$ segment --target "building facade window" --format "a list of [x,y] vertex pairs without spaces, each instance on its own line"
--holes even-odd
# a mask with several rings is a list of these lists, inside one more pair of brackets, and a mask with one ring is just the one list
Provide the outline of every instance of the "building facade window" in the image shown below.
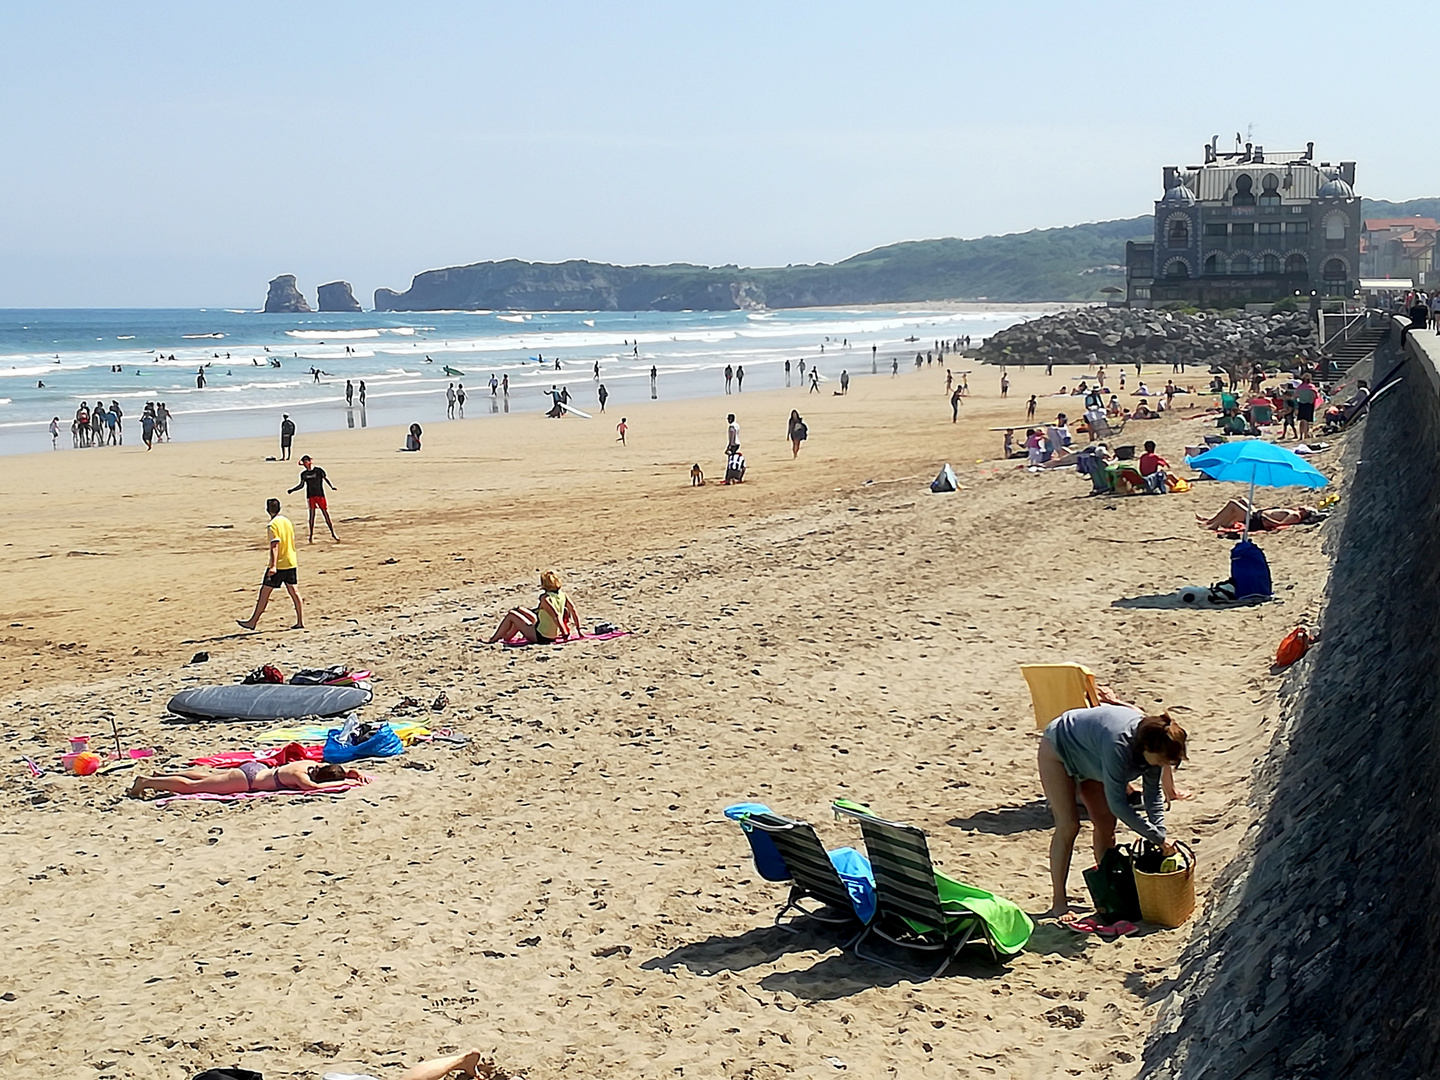
[[1253,193],[1253,179],[1247,174],[1241,174],[1235,181],[1236,192],[1232,199],[1232,206],[1254,207],[1256,203],[1256,199]]
[[1295,275],[1306,274],[1308,269],[1307,261],[1304,255],[1298,254],[1291,254],[1286,258],[1285,265],[1285,273]]
[[1344,214],[1338,213],[1331,213],[1325,217],[1323,224],[1325,244],[1326,248],[1332,250],[1340,250],[1345,247],[1347,226],[1348,222]]
[[1347,267],[1342,259],[1330,259],[1323,266],[1322,275],[1327,285],[1345,282],[1347,275]]
[[1203,228],[1203,234],[1207,237],[1223,237],[1228,235],[1228,227],[1226,223],[1222,222],[1207,222]]
[[1209,254],[1204,261],[1203,270],[1204,274],[1213,276],[1221,273],[1219,258],[1216,254]]
[[1273,254],[1267,254],[1262,257],[1261,264],[1261,273],[1268,275],[1272,275],[1280,273],[1281,264],[1278,256]]
[[1282,223],[1278,221],[1267,221],[1258,223],[1257,230],[1258,234],[1263,235],[1279,235],[1282,231]]
[[1173,259],[1165,268],[1165,277],[1172,279],[1185,279],[1190,276],[1188,264],[1182,259]]
[[1234,257],[1231,262],[1231,273],[1235,275],[1247,275],[1251,273],[1251,260],[1248,255],[1242,254]]
[[1293,221],[1285,223],[1285,232],[1292,234],[1308,234],[1309,230],[1309,221]]
[[1262,193],[1259,198],[1259,206],[1264,207],[1279,207],[1281,203],[1281,198],[1278,192],[1279,180],[1275,174],[1267,174],[1262,181]]
[[1184,218],[1177,218],[1169,223],[1167,231],[1167,246],[1174,248],[1184,248],[1189,246],[1189,224]]

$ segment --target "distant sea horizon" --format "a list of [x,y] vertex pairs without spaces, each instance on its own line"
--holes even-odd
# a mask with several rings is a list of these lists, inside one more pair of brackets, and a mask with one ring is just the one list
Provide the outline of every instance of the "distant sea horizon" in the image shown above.
[[[0,308],[0,455],[48,450],[51,417],[60,418],[62,450],[72,448],[70,426],[80,402],[119,402],[127,442],[140,438],[138,420],[146,402],[164,401],[175,418],[171,431],[177,441],[273,435],[286,411],[304,432],[432,421],[445,417],[447,383],[465,386],[467,415],[548,409],[550,386],[568,387],[574,407],[595,412],[599,382],[610,392],[610,409],[651,398],[650,371],[654,366],[659,399],[724,394],[723,368],[744,367],[746,388],[760,390],[784,386],[784,361],[791,360],[793,382],[802,358],[830,381],[890,372],[893,360],[905,371],[938,340],[970,336],[973,346],[997,330],[1062,306],[965,305],[966,311],[940,304],[754,311],[537,312],[505,311],[266,314],[241,308]],[[366,406],[346,409],[345,381],[366,384]],[[490,375],[510,381],[509,399],[489,394]],[[196,375],[203,367],[206,386],[197,388]]]

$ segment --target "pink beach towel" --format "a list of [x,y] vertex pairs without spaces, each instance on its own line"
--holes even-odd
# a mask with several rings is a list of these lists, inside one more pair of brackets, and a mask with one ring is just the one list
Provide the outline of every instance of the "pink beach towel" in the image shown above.
[[[632,632],[625,630],[616,630],[601,634],[586,633],[555,641],[553,645],[561,645],[581,641],[607,641],[627,636]],[[520,637],[516,637],[502,643],[506,648],[524,648],[535,644]]]
[[339,785],[320,791],[301,791],[290,789],[275,791],[257,791],[227,794],[200,793],[172,795],[153,800],[153,805],[166,806],[179,801],[240,802],[278,795],[321,796],[339,796],[356,787],[362,786],[360,781],[348,781],[343,786]]

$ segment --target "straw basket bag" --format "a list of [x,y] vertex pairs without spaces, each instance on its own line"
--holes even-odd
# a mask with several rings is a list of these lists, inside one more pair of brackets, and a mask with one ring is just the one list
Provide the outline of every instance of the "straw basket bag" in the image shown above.
[[1175,841],[1176,851],[1184,860],[1184,868],[1168,873],[1146,873],[1137,868],[1133,871],[1142,917],[1145,921],[1159,926],[1171,928],[1179,927],[1190,917],[1196,905],[1195,881],[1196,858],[1193,850],[1183,842]]

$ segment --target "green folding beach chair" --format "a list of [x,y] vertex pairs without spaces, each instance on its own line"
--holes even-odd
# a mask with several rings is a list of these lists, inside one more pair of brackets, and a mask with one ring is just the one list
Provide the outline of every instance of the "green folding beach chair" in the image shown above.
[[[851,896],[814,829],[809,823],[786,818],[772,812],[746,814],[741,825],[759,829],[770,836],[781,855],[792,878],[790,896],[775,917],[775,925],[796,933],[794,919],[803,916],[834,927],[860,923]],[[800,903],[807,899],[819,901],[822,907],[808,908]],[[784,922],[785,916],[792,911],[798,913],[788,922]]]
[[918,828],[881,819],[856,803],[836,802],[834,811],[859,821],[874,875],[877,901],[877,914],[855,944],[856,956],[900,971],[908,969],[864,949],[872,934],[902,948],[940,954],[943,960],[928,977],[939,976],[972,938],[985,942],[994,961],[1021,951],[1033,931],[1033,922],[1013,903],[934,871],[924,833]]

